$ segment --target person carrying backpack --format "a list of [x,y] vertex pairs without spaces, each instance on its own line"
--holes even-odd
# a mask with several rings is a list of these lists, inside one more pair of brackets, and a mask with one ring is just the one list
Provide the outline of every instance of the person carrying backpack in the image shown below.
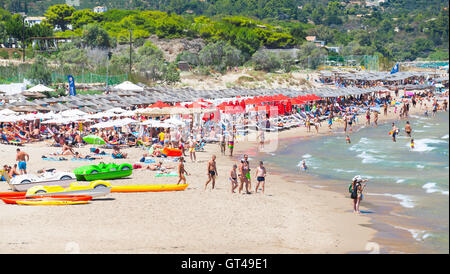
[[[358,175],[353,178],[352,183],[349,188],[349,192],[351,193],[350,198],[354,199],[353,200],[353,205],[354,213],[356,213],[360,214],[359,208],[360,202],[363,198],[363,192],[366,185],[365,182],[369,181],[366,179],[364,180]],[[361,184],[364,183],[364,185]]]

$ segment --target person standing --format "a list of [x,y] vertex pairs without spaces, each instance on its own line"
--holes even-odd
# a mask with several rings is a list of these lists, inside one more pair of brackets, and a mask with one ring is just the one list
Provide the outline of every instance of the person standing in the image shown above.
[[212,181],[212,189],[214,189],[215,185],[215,179],[218,174],[216,167],[216,161],[215,163],[216,157],[215,155],[212,155],[212,157],[210,161],[208,161],[207,166],[207,171],[208,179],[206,183],[205,184],[205,190],[206,190],[208,183]]
[[411,133],[412,131],[409,121],[407,121],[405,127],[405,131],[408,137],[411,137]]
[[247,179],[248,183],[248,189],[252,190],[251,189],[251,179],[250,170],[251,172],[250,165],[248,159],[248,155],[246,154],[244,154],[243,158],[245,161],[247,165],[248,169],[247,173],[245,175]]
[[260,161],[255,173],[255,174],[257,178],[257,182],[256,186],[255,191],[256,194],[258,190],[261,183],[262,191],[262,192],[264,195],[265,185],[266,170],[265,168],[262,161]]
[[370,121],[371,117],[370,112],[370,108],[368,108],[368,111],[367,109],[366,114],[367,126],[370,126],[371,125]]
[[237,174],[237,166],[238,165],[234,164],[231,171],[230,172],[230,177],[229,179],[231,183],[231,193],[235,193],[235,189],[238,187]]
[[249,194],[250,194],[249,189],[248,180],[246,176],[246,175],[249,171],[248,165],[246,161],[243,159],[241,159],[241,162],[239,166],[239,173],[238,175],[240,179],[240,183],[238,192],[240,194],[243,188],[243,187],[245,183],[246,193]]
[[367,184],[362,185],[362,183],[364,183],[368,181],[369,180],[363,180],[360,175],[353,177],[351,188],[351,197],[353,200],[353,207],[354,213],[360,214],[359,205],[360,207],[360,202],[363,198],[363,192],[366,185]]
[[235,139],[235,128],[233,125],[233,129],[232,131],[229,135],[228,138],[229,138],[228,142],[228,146],[230,151],[230,156],[233,156],[234,145]]
[[22,151],[18,148],[17,147],[16,161],[18,161],[18,165],[20,173],[21,174],[27,174],[26,168],[27,170],[27,166],[26,162],[29,161],[29,155],[26,153]]
[[179,160],[178,171],[179,179],[177,183],[178,186],[182,180],[185,185],[186,183],[186,179],[184,175],[184,174],[189,175],[191,175],[185,170],[184,163],[184,157],[180,157]]
[[391,130],[392,138],[393,142],[396,142],[396,136],[398,132],[398,129],[395,125],[395,123],[392,123],[392,132]]
[[195,147],[197,143],[193,138],[193,136],[190,136],[188,143],[189,147],[189,152],[191,161],[194,162],[196,161]]
[[378,111],[375,111],[374,114],[374,124],[376,128],[378,124],[377,125],[378,119]]

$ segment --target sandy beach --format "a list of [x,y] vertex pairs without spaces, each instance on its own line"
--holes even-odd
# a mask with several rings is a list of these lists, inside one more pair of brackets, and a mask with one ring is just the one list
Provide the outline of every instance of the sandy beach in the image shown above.
[[[191,175],[187,177],[188,187],[186,191],[153,193],[114,193],[85,205],[36,207],[0,205],[1,226],[0,253],[236,253],[334,253],[367,252],[367,245],[376,233],[374,229],[366,227],[371,224],[368,216],[352,214],[351,203],[346,194],[312,188],[305,184],[293,183],[282,174],[268,170],[266,193],[230,194],[229,172],[233,162],[245,152],[256,149],[256,136],[250,135],[236,142],[236,157],[222,156],[218,144],[207,144],[205,152],[197,152],[197,163],[192,163],[187,157],[186,168]],[[22,150],[30,154],[29,172],[33,173],[42,168],[55,168],[61,171],[68,171],[91,162],[69,161],[43,161],[40,156],[60,150],[43,143],[27,144]],[[177,177],[155,177],[156,172],[139,169],[133,171],[131,178],[111,181],[113,185],[136,184],[176,184]],[[206,177],[206,164],[212,154],[217,155],[218,176],[215,190],[203,190]],[[304,126],[290,130],[267,135],[267,140],[279,138],[307,138],[317,136],[314,132],[309,134]],[[129,160],[118,160],[108,156],[94,162],[136,163],[145,151],[136,148],[124,149],[128,156]],[[0,155],[4,163],[14,163],[16,146],[0,145]],[[379,123],[396,120],[398,115],[390,110],[388,116],[379,115]],[[319,136],[341,132],[342,128],[334,127],[331,133],[323,122]],[[83,154],[88,153],[90,145],[76,150]],[[8,184],[1,182],[0,191],[9,191]],[[257,159],[251,159],[251,167],[255,168]],[[411,114],[422,111],[417,108],[411,110]],[[361,116],[358,127],[363,124]],[[306,178],[299,174],[298,179]],[[255,181],[252,177],[252,189]]]

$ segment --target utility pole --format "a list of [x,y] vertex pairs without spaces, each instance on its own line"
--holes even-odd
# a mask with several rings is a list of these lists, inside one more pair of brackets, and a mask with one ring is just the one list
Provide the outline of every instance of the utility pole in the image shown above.
[[130,34],[129,51],[130,56],[129,59],[130,57],[129,73],[128,79],[130,80],[132,69],[132,31],[130,28],[129,32],[130,30]]
[[23,52],[22,61],[25,62],[25,52],[26,48],[25,41],[25,15],[23,18],[22,38],[22,45],[23,49],[22,50]]

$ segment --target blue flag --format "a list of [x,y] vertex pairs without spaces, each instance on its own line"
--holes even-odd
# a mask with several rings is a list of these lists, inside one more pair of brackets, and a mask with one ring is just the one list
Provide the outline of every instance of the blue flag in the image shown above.
[[75,83],[74,79],[72,75],[68,75],[69,87],[69,95],[72,96],[76,96]]
[[395,64],[390,73],[391,74],[397,73],[399,70],[399,65],[397,64]]

